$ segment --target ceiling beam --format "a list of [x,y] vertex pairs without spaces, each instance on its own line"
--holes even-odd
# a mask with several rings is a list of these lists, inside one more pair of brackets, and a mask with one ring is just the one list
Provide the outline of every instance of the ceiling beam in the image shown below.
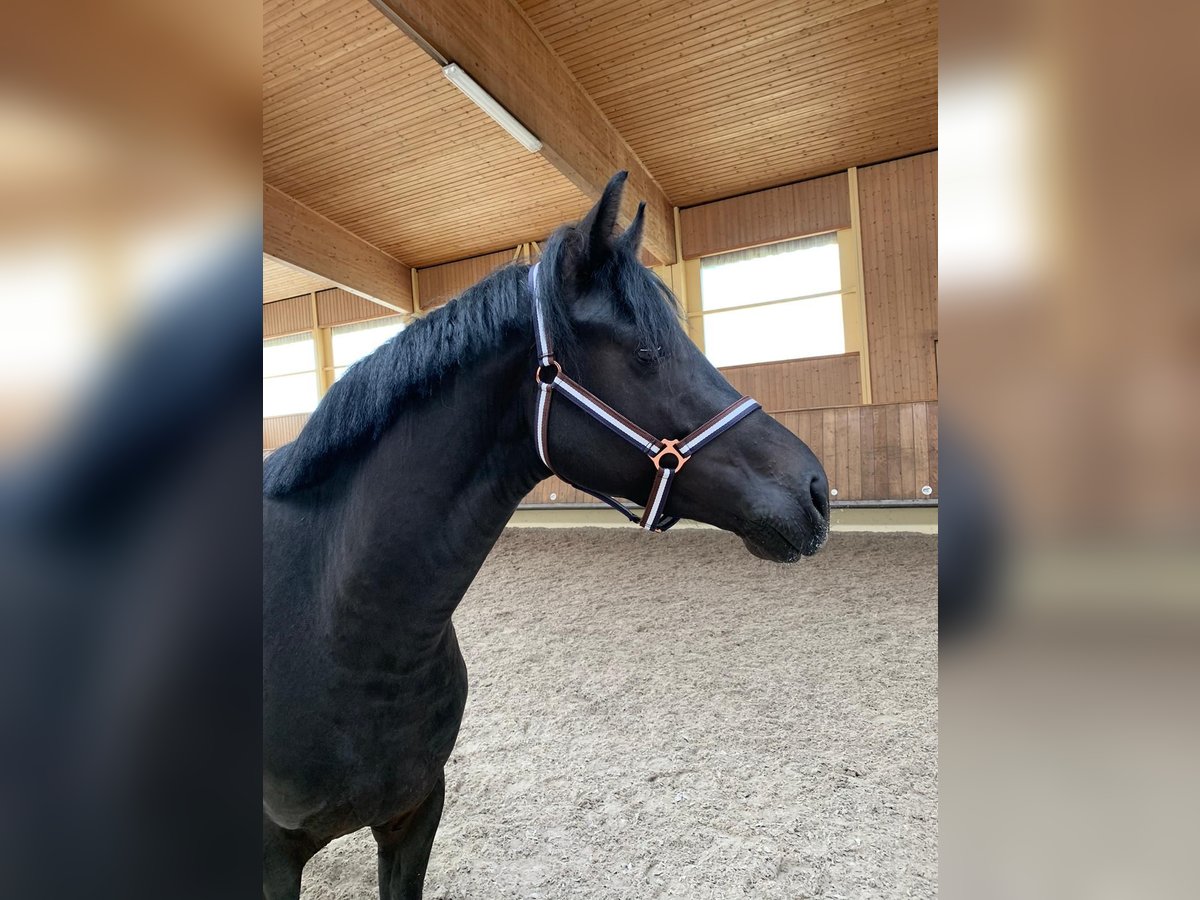
[[512,0],[370,0],[377,8],[441,65],[456,63],[543,143],[540,154],[589,197],[597,199],[613,173],[624,168],[629,173],[619,222],[628,224],[641,200],[647,203],[644,247],[662,264],[675,262],[673,207],[664,192],[607,118]]
[[263,304],[335,287],[330,281],[313,275],[274,258],[263,255]]
[[413,313],[412,276],[410,268],[366,241],[268,184],[264,184],[263,207],[263,252],[272,258],[331,282],[348,291],[396,311]]

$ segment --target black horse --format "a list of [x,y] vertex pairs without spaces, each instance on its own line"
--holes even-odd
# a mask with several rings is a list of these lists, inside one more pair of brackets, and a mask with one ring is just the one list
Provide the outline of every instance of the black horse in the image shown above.
[[[443,767],[456,741],[467,693],[467,673],[451,620],[454,610],[522,498],[550,473],[535,449],[535,353],[528,266],[517,264],[499,270],[356,364],[332,387],[297,440],[268,458],[264,475],[264,897],[298,897],[302,866],[333,838],[371,825],[378,844],[380,893],[384,900],[421,897],[427,862],[443,806]],[[690,433],[739,395],[685,336],[673,296],[638,260],[644,211],[621,236],[613,234],[625,176],[619,172],[584,221],[558,230],[546,244],[539,280],[544,317],[565,372],[653,434],[674,438]],[[755,556],[790,563],[817,550],[827,534],[828,498],[824,469],[806,445],[763,412],[755,411],[696,455],[666,500],[666,513],[702,521],[739,534]],[[632,498],[647,497],[655,471],[646,458],[572,404],[558,401],[548,430],[549,454],[559,475],[595,490]]]

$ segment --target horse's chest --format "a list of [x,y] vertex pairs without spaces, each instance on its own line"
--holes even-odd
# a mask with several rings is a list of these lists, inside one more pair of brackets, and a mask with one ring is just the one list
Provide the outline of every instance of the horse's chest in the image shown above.
[[350,756],[346,761],[353,769],[366,773],[423,773],[430,769],[441,770],[453,747],[461,722],[467,695],[467,677],[462,657],[456,652],[430,664],[413,667],[401,673],[362,673],[350,678],[334,693],[344,751]]
[[431,763],[440,768],[452,750],[465,708],[467,689],[466,671],[459,658],[456,663],[426,668],[399,678],[382,675],[375,677],[369,675],[356,679],[339,692],[343,700],[337,713],[346,742],[345,746],[360,766],[369,769],[386,769],[395,766],[398,759],[409,759],[415,764]]
[[302,816],[336,824],[337,831],[354,830],[364,825],[382,823],[404,813],[422,800],[439,778],[454,745],[465,708],[467,689],[466,669],[455,644],[453,651],[417,665],[383,670],[349,669],[341,671],[326,695],[319,733],[310,734],[308,760],[319,763],[314,769],[301,764],[310,774],[291,784],[290,799],[309,812]]

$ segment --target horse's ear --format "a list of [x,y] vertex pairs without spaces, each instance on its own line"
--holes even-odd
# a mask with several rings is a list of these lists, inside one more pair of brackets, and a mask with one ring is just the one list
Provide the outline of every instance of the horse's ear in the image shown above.
[[620,207],[624,186],[628,173],[623,170],[616,173],[607,184],[598,202],[581,222],[579,227],[585,237],[589,261],[594,265],[602,262],[611,248],[612,234]]
[[617,240],[617,246],[623,252],[628,252],[636,257],[640,250],[644,230],[646,202],[641,201],[633,220],[629,226]]

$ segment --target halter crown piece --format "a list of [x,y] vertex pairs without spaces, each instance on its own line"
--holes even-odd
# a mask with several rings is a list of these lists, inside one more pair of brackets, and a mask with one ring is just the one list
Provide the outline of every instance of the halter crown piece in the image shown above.
[[761,406],[751,398],[743,396],[685,437],[673,440],[654,437],[568,377],[555,357],[549,340],[537,283],[537,274],[540,264],[534,264],[528,272],[528,282],[533,298],[533,318],[538,357],[535,378],[538,388],[536,419],[536,444],[539,457],[550,471],[555,472],[548,454],[548,429],[551,400],[557,391],[582,410],[631,444],[648,457],[655,468],[656,474],[641,518],[614,498],[589,489],[563,478],[570,485],[599,499],[648,531],[664,532],[678,522],[680,518],[664,516],[667,495],[677,475],[696,452]]

